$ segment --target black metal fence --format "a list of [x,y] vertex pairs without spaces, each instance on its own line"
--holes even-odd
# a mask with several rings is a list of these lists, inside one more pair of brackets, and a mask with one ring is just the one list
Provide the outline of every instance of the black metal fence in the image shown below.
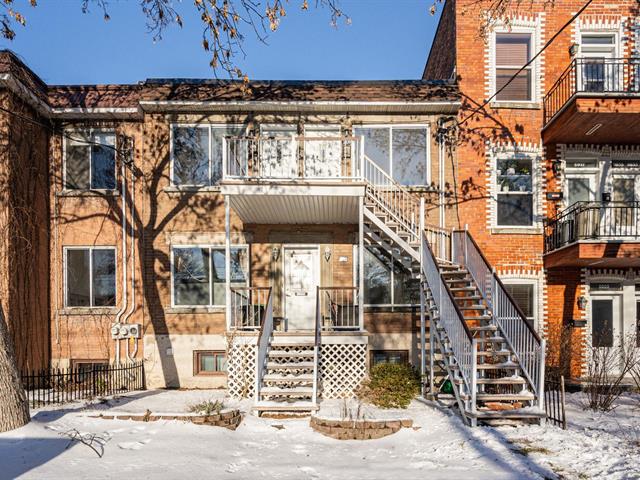
[[636,58],[576,58],[569,65],[544,97],[544,119],[546,124],[561,110],[576,93],[589,94],[640,94],[640,59]]
[[556,425],[566,430],[567,425],[565,405],[565,395],[564,376],[547,376],[545,379],[545,408],[547,420]]
[[105,396],[135,390],[141,390],[145,388],[145,377],[143,361],[133,363],[108,365],[93,364],[89,366],[85,366],[62,369],[52,369],[21,373],[21,379],[31,408],[36,408],[52,404],[59,404],[73,401],[93,398],[97,396]]
[[640,239],[640,202],[597,202],[577,202],[550,220],[545,227],[545,254],[552,251],[581,240],[601,240],[622,239]]

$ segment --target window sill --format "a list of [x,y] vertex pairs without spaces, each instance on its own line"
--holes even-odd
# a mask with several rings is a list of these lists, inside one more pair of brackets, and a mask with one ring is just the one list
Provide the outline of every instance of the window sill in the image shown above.
[[118,311],[118,307],[66,307],[58,311],[60,315],[73,316],[100,315],[115,315]]
[[540,227],[533,226],[531,227],[495,227],[491,227],[490,233],[493,234],[528,235],[543,234],[543,229]]
[[211,307],[207,306],[189,307],[165,307],[165,314],[201,314],[224,313],[226,308],[222,306],[215,306]]
[[58,197],[116,197],[120,196],[120,192],[117,190],[64,190],[54,193]]
[[516,102],[500,101],[490,103],[490,107],[494,109],[511,109],[534,110],[541,110],[541,104],[536,102]]
[[217,193],[221,190],[220,186],[170,186],[163,189],[165,193],[173,194],[196,193]]

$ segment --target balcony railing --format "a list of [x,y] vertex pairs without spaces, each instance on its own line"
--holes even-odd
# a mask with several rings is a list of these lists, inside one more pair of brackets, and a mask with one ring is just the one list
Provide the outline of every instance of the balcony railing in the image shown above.
[[297,136],[285,136],[281,137],[227,137],[224,141],[224,164],[223,178],[228,179],[321,180],[357,180],[361,178],[361,166],[360,143],[358,137],[330,136],[317,136],[313,137]]
[[628,58],[624,59],[618,58],[609,59],[595,58],[575,58],[544,97],[544,119],[546,124],[577,94],[640,94],[640,58]]
[[320,327],[323,331],[356,330],[360,329],[358,312],[359,298],[359,288],[350,286],[348,287],[317,287],[318,310],[317,315]]
[[549,221],[545,228],[545,254],[562,247],[583,240],[640,240],[640,202],[577,202],[570,207]]

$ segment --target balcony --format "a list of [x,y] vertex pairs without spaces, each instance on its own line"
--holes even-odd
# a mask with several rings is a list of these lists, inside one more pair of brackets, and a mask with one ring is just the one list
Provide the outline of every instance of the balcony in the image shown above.
[[636,143],[640,130],[640,121],[636,118],[640,112],[640,59],[632,58],[623,59],[577,58],[572,61],[546,95],[544,99],[544,124],[542,135],[545,143],[568,143],[613,144]]
[[320,223],[358,223],[358,201],[364,194],[364,184],[361,173],[363,157],[358,138],[339,136],[284,136],[280,137],[229,137],[225,139],[223,165],[222,193],[230,199],[231,206],[245,223],[291,224]]
[[545,267],[599,267],[603,268],[636,267],[640,266],[640,202],[577,202],[549,221],[545,227]]

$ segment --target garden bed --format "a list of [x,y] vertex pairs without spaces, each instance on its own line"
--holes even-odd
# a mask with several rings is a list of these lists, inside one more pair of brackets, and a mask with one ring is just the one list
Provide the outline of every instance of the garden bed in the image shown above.
[[327,419],[315,416],[311,416],[310,425],[313,430],[329,437],[340,440],[356,440],[379,439],[397,432],[402,428],[411,428],[413,425],[413,420],[409,419],[387,420],[343,420]]
[[234,430],[239,426],[242,420],[242,414],[237,408],[217,413],[205,414],[199,414],[195,413],[191,414],[170,414],[172,413],[155,414],[148,410],[145,414],[128,414],[124,413],[91,415],[92,418],[99,418],[107,420],[126,420],[146,422],[152,422],[162,420],[174,420],[193,423],[193,424],[214,426],[226,428]]

